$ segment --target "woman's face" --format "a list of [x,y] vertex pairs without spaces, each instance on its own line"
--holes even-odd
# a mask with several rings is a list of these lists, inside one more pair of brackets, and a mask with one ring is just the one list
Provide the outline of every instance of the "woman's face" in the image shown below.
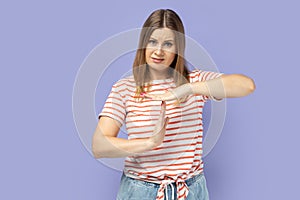
[[158,29],[154,30],[150,37],[145,51],[147,64],[150,66],[150,70],[157,72],[166,72],[173,61],[175,57],[176,53],[175,36],[172,30],[168,28],[160,28],[162,29]]

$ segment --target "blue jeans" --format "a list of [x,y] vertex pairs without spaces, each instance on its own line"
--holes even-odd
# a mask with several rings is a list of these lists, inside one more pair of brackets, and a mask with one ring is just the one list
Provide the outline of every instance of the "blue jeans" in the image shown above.
[[[123,174],[121,180],[119,191],[117,196],[117,200],[155,200],[160,185],[155,183],[147,182],[130,178]],[[186,200],[209,200],[208,189],[207,191],[206,180],[204,174],[200,174],[185,181],[189,189],[189,192]],[[171,200],[172,194],[172,189],[169,184],[166,189],[167,191],[164,195],[168,194],[168,198],[164,198]],[[175,199],[177,199],[176,194],[177,189],[175,183],[172,183],[175,190]]]

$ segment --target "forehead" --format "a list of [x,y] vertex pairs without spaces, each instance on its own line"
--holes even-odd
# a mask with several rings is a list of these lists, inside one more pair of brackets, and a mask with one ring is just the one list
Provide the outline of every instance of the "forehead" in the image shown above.
[[161,29],[157,29],[153,31],[150,37],[151,37],[158,40],[174,40],[175,38],[174,32],[171,29],[167,28],[159,28]]

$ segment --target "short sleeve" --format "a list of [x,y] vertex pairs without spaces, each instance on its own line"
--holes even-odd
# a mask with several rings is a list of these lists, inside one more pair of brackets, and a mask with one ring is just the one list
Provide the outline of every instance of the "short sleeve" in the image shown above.
[[[220,77],[220,76],[224,74],[222,73],[209,71],[195,70],[190,73],[190,78],[191,82],[196,82],[205,81],[213,79]],[[204,100],[211,99],[209,96],[207,96],[203,95]],[[213,99],[214,100],[218,101],[219,100]]]
[[124,99],[122,96],[122,95],[119,90],[118,84],[115,84],[112,88],[112,89],[107,99],[101,112],[98,116],[99,119],[102,116],[106,116],[118,121],[122,124],[124,123],[125,118],[126,114],[125,107]]

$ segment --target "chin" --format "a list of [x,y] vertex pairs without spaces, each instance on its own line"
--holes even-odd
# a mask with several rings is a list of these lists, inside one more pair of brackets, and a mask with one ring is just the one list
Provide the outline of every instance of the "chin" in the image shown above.
[[169,67],[151,67],[150,65],[151,70],[158,72],[164,73],[164,71],[165,73],[168,68]]
[[162,71],[170,67],[163,64],[149,63],[151,64],[148,64],[150,68],[156,70],[160,71],[161,70]]

